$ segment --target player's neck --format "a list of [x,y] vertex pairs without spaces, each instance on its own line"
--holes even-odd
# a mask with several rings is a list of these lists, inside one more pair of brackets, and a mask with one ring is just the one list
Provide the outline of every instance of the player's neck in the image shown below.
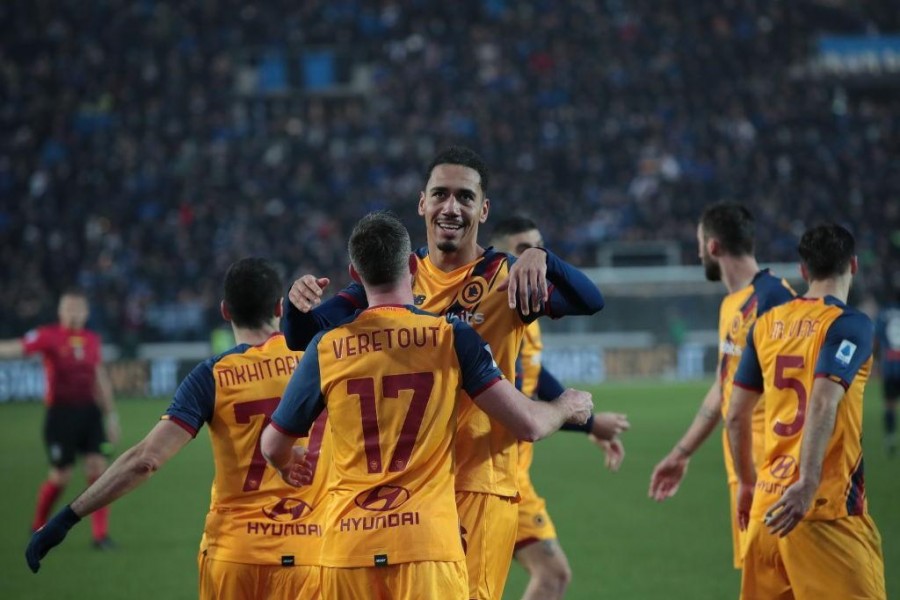
[[826,296],[833,296],[845,304],[849,296],[850,280],[841,278],[830,278],[828,279],[810,281],[807,292],[803,296],[806,298],[822,298]]
[[457,269],[474,261],[484,253],[484,249],[476,243],[465,247],[461,247],[457,250],[452,252],[441,251],[431,239],[428,243],[430,261],[438,269],[445,272],[449,272]]
[[366,291],[367,302],[369,307],[373,307],[383,305],[414,305],[414,300],[411,288],[409,291],[396,289],[379,291],[375,290],[371,290],[367,288]]
[[721,270],[722,281],[726,288],[729,294],[737,291],[749,286],[760,269],[754,256],[749,255],[740,257],[728,256],[724,256],[719,259]]
[[265,343],[273,334],[281,332],[277,323],[268,323],[263,326],[258,328],[244,328],[235,326],[232,323],[232,328],[236,344],[248,344],[254,346]]

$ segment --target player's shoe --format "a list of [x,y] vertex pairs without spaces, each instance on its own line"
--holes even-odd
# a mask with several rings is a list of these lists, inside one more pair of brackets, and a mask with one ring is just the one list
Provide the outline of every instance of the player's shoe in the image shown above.
[[897,433],[893,433],[886,436],[884,441],[886,454],[890,457],[894,457],[897,453],[900,443]]
[[92,547],[96,550],[105,551],[114,550],[117,546],[109,537],[105,537],[98,540],[92,540]]

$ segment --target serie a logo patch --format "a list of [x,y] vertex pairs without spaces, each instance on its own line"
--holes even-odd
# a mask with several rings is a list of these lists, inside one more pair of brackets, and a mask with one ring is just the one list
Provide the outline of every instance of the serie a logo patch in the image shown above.
[[835,356],[836,359],[841,363],[848,366],[857,348],[855,344],[845,339],[841,343]]

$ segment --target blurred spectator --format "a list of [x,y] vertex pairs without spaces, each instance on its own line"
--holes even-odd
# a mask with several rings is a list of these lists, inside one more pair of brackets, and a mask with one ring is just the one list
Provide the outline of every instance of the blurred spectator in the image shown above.
[[398,211],[416,233],[415,207],[426,164],[437,148],[457,141],[481,151],[496,173],[490,194],[494,211],[524,210],[557,216],[546,224],[546,242],[576,264],[591,266],[599,246],[609,241],[670,238],[681,242],[687,264],[695,263],[695,221],[703,205],[719,199],[738,199],[753,206],[758,217],[761,261],[794,260],[797,235],[809,222],[838,217],[852,228],[860,244],[864,268],[858,285],[876,295],[891,280],[900,254],[900,96],[857,92],[796,79],[791,67],[807,59],[815,36],[822,31],[866,33],[900,26],[890,2],[814,4],[757,0],[672,2],[516,2],[512,0],[464,0],[448,3],[343,0],[265,3],[143,0],[16,0],[0,3],[0,275],[1,336],[16,333],[50,316],[57,292],[75,282],[91,292],[94,324],[107,338],[130,346],[147,339],[204,339],[217,323],[218,283],[226,266],[241,255],[259,254],[279,262],[291,273],[311,270],[345,282],[345,242],[350,227],[364,211],[385,207]]

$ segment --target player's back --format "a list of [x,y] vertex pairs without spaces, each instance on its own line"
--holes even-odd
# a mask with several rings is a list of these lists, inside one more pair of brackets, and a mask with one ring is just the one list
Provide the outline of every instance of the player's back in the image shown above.
[[323,412],[306,438],[297,441],[299,445],[308,445],[316,460],[317,470],[311,485],[296,489],[285,483],[274,469],[268,468],[260,448],[260,437],[303,353],[289,350],[280,332],[258,346],[242,344],[201,364],[185,381],[196,388],[194,397],[213,397],[212,405],[197,401],[195,407],[180,399],[186,396],[179,390],[168,417],[182,423],[193,421],[184,410],[199,412],[199,419],[208,423],[215,467],[215,474],[201,548],[210,558],[250,564],[316,564],[323,533],[323,510],[319,507],[324,497],[329,459],[329,441],[324,435],[327,413]]
[[378,306],[364,310],[349,321],[318,336],[308,352],[318,352],[321,393],[329,413],[329,426],[333,435],[333,475],[328,503],[326,536],[321,564],[333,567],[365,567],[416,561],[463,561],[453,487],[454,467],[453,443],[456,430],[457,394],[461,385],[460,364],[456,352],[454,324],[447,319],[404,306]]
[[786,487],[797,480],[801,445],[809,398],[816,378],[825,377],[842,385],[847,390],[838,405],[835,426],[824,457],[822,481],[807,519],[830,519],[866,512],[861,441],[863,391],[871,369],[872,357],[872,324],[868,317],[833,297],[820,298],[799,298],[773,309],[758,320],[752,333],[752,341],[760,366],[765,387],[765,459],[759,473],[752,514],[753,518],[760,518],[767,508],[780,497]]

